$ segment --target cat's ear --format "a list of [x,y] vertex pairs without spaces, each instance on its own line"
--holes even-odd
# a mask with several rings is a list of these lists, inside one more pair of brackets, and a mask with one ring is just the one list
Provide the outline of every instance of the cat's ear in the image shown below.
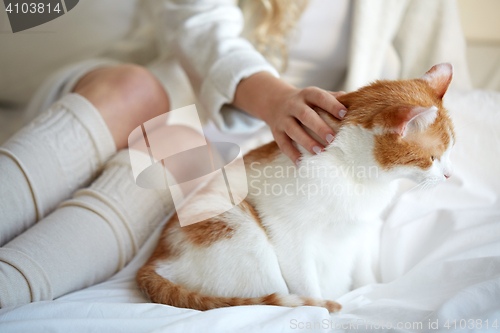
[[449,63],[441,63],[443,64],[438,64],[432,67],[429,71],[424,74],[421,78],[429,84],[436,92],[439,98],[443,98],[443,97],[447,90],[452,80],[453,74],[453,66]]
[[412,130],[415,129],[420,130],[424,130],[436,120],[438,108],[435,106],[433,106],[428,108],[424,107],[411,107],[399,108],[396,112],[396,117],[393,118],[395,122],[392,127],[393,131],[403,137],[407,134],[408,130]]

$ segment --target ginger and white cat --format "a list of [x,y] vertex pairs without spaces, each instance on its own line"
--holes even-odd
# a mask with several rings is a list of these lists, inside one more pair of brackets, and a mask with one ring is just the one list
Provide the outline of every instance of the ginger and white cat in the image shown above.
[[[342,122],[323,111],[317,110],[321,117],[338,132],[335,139],[321,154],[313,155],[301,148],[302,159],[297,169],[273,142],[253,150],[244,157],[248,180],[249,194],[243,202],[219,216],[181,228],[175,214],[164,228],[158,245],[150,260],[138,271],[137,282],[153,302],[201,310],[237,305],[322,306],[332,312],[340,310],[341,305],[333,301],[350,290],[376,281],[372,267],[372,255],[367,247],[371,240],[378,237],[374,222],[391,201],[397,189],[396,179],[405,178],[430,185],[440,183],[451,175],[450,151],[454,143],[454,132],[452,122],[443,106],[442,99],[452,79],[452,65],[444,63],[435,66],[418,80],[379,81],[337,99],[349,109]],[[221,203],[223,193],[214,186],[199,192],[183,207],[195,211],[209,211]]]

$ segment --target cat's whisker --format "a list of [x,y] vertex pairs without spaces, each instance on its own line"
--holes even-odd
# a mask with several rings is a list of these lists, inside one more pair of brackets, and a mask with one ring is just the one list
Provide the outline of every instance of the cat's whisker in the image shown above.
[[420,190],[422,185],[423,185],[423,183],[419,183],[417,184],[409,190],[403,193],[405,194],[405,195],[410,193],[411,192],[418,190]]

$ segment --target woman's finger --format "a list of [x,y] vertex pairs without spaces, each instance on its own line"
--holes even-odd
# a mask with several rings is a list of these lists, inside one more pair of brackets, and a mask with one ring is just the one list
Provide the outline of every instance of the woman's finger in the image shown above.
[[294,164],[298,165],[301,155],[297,148],[294,146],[291,140],[286,133],[282,132],[278,132],[280,133],[273,133],[273,135],[277,144],[280,149]]
[[315,140],[295,121],[290,121],[290,123],[285,126],[285,133],[294,141],[300,145],[313,154],[318,154],[324,150],[323,145]]
[[347,112],[347,108],[343,105],[331,94],[319,88],[315,87],[310,87],[303,90],[305,95],[304,95],[307,103],[312,105],[317,106],[335,116],[336,118],[341,119],[344,117]]
[[334,140],[335,133],[331,127],[327,125],[323,119],[319,116],[317,112],[308,107],[306,107],[301,111],[297,117],[300,122],[311,130],[324,140],[329,144]]
[[331,91],[328,91],[328,93],[332,95],[336,98],[340,97],[341,96],[346,94],[346,92],[342,91],[335,92]]

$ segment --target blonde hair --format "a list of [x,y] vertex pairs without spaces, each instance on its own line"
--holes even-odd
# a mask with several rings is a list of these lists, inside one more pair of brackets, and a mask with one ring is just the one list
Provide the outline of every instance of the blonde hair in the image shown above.
[[253,32],[250,37],[252,42],[258,51],[264,55],[278,70],[282,72],[286,69],[288,62],[288,39],[296,24],[307,5],[309,0],[249,0],[258,5],[252,9],[252,14],[261,18],[256,20],[257,23]]

